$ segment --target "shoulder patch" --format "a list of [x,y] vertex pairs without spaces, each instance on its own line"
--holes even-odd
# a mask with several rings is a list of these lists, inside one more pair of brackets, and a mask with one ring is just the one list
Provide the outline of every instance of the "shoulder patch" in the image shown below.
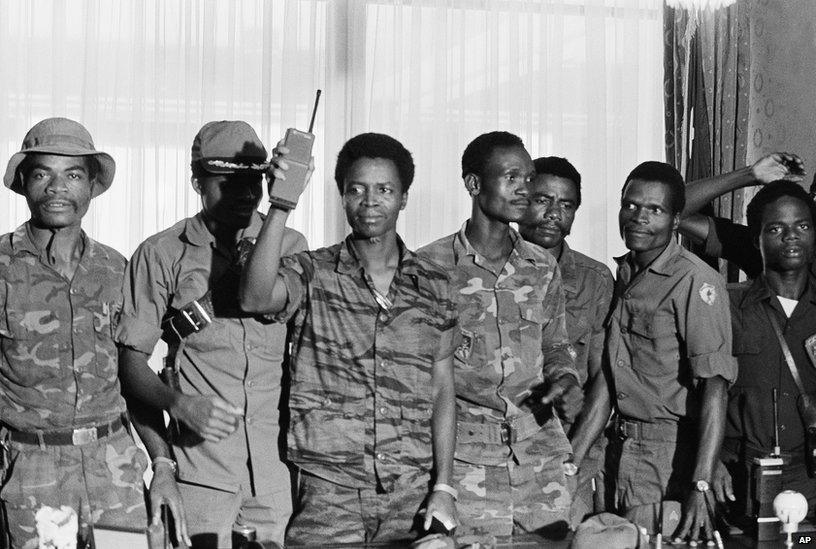
[[717,297],[715,288],[712,284],[705,282],[707,283],[703,283],[699,291],[699,294],[702,301],[709,305],[713,305],[715,302]]

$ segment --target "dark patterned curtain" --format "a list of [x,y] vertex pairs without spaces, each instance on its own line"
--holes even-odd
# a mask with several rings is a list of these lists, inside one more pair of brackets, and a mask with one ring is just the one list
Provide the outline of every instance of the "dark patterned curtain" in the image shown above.
[[[689,181],[732,171],[745,165],[748,134],[748,105],[750,81],[750,23],[747,3],[740,1],[728,7],[716,10],[691,11],[666,7],[664,11],[664,39],[666,156]],[[738,220],[742,217],[746,191],[741,189],[717,199],[706,213]]]

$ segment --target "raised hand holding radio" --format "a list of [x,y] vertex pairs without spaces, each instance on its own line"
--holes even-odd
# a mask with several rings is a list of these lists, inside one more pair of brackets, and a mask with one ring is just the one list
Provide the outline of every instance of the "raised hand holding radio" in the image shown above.
[[271,205],[276,208],[286,210],[294,209],[314,170],[314,161],[311,153],[315,137],[312,132],[321,90],[317,91],[308,132],[304,132],[291,127],[287,130],[284,140],[274,149],[268,175],[269,179],[269,200]]

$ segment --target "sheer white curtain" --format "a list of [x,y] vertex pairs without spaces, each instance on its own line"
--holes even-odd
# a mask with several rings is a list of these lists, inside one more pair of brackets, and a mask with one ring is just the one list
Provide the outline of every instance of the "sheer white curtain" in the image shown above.
[[[59,114],[85,122],[100,148],[114,155],[119,170],[112,189],[95,201],[84,225],[91,235],[129,255],[143,238],[198,210],[198,201],[189,184],[189,148],[196,130],[207,120],[238,118],[251,122],[270,149],[288,126],[305,127],[316,87],[324,89],[324,101],[316,119],[316,175],[291,222],[316,246],[336,242],[346,231],[332,175],[337,152],[346,138],[364,131],[380,131],[398,137],[414,154],[418,173],[399,230],[412,248],[455,230],[469,214],[470,203],[460,181],[459,162],[463,147],[477,134],[499,128],[521,135],[532,155],[568,156],[584,176],[584,199],[570,242],[576,247],[603,261],[622,250],[614,216],[624,175],[639,161],[663,158],[662,73],[662,4],[660,0],[262,0],[206,1],[0,0],[0,162],[18,150],[25,131],[39,119]],[[24,201],[8,192],[0,203],[1,231],[10,230],[28,217]]]

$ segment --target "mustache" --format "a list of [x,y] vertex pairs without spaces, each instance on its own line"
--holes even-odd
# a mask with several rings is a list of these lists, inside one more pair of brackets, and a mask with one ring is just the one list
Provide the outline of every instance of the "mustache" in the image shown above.
[[64,203],[69,205],[75,209],[79,208],[78,207],[78,203],[74,200],[69,198],[63,198],[45,197],[35,201],[35,205],[40,206],[46,206],[53,203]]
[[652,234],[652,231],[644,229],[638,225],[632,225],[628,224],[623,226],[622,231],[625,232],[632,232],[642,234]]

